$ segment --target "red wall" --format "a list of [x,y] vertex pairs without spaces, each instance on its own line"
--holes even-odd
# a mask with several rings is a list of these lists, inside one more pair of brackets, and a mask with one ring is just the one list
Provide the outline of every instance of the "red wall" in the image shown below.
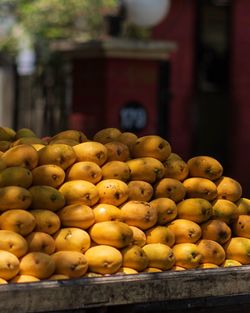
[[115,58],[110,57],[90,58],[75,59],[73,63],[73,86],[72,99],[73,97],[72,113],[69,119],[70,128],[81,129],[87,136],[92,137],[99,129],[107,127],[115,127],[120,128],[120,113],[125,104],[132,101],[140,103],[145,110],[147,115],[147,122],[144,128],[138,131],[137,135],[141,136],[145,134],[153,134],[157,132],[157,92],[158,60]]
[[230,160],[231,176],[235,177],[241,182],[245,196],[250,197],[250,169],[249,165],[250,155],[250,4],[249,0],[239,0],[233,1],[232,16],[231,52],[230,67],[230,85],[231,107],[232,112],[231,116],[230,149]]
[[159,39],[173,41],[177,43],[178,47],[177,51],[171,55],[171,68],[170,91],[172,95],[172,99],[170,104],[169,131],[169,138],[167,138],[171,144],[174,151],[179,154],[185,159],[189,158],[191,154],[192,138],[192,107],[194,80],[194,68],[195,62],[194,57],[196,41],[195,35],[196,21],[196,0],[173,0],[171,3],[171,8],[169,14],[163,22],[154,29],[153,36],[155,39]]

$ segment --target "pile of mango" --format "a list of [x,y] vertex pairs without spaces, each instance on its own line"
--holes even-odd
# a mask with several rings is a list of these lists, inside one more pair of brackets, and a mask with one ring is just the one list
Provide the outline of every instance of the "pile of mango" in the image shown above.
[[23,128],[16,131],[7,127],[0,127],[0,283],[18,283],[31,282],[49,279],[53,280],[143,273],[234,266],[250,264],[250,200],[243,197],[241,183],[224,174],[222,164],[212,156],[204,155],[193,156],[186,161],[172,150],[170,143],[159,135],[147,135],[139,137],[134,133],[122,131],[116,128],[105,128],[98,131],[91,139],[79,130],[64,130],[49,137],[39,138],[31,129]]

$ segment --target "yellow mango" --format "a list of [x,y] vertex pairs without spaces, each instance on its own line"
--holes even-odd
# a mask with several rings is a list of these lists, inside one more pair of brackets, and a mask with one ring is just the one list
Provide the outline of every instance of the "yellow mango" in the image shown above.
[[0,198],[1,199],[0,204],[0,211],[3,211],[15,209],[21,209],[25,210],[29,208],[32,202],[32,196],[30,192],[30,191],[25,188],[17,186],[8,186],[4,187],[0,187]]
[[116,248],[122,248],[128,246],[132,241],[133,237],[133,233],[129,226],[126,224],[122,222],[116,221],[107,221],[103,222],[95,223],[89,230],[89,234],[92,240],[96,243],[102,245],[108,245],[112,246]]
[[33,179],[32,184],[35,185],[45,185],[57,188],[64,182],[65,176],[65,172],[60,166],[53,164],[46,164],[38,166],[32,170],[32,175]]
[[76,156],[75,152],[72,147],[66,144],[50,144],[37,151],[39,159],[38,165],[50,164],[54,164],[60,166],[64,171],[76,161]]
[[71,204],[80,203],[90,206],[94,205],[98,202],[99,198],[99,194],[97,188],[94,184],[87,181],[81,180],[74,180],[70,181],[67,181],[62,184],[59,189],[59,191],[63,196],[65,198],[66,204],[67,205]]
[[31,145],[27,144],[21,144],[16,146],[12,147],[6,151],[4,153],[1,157],[7,166],[8,167],[15,166],[19,166],[27,168],[30,170],[36,167],[38,163],[38,153],[35,148]]

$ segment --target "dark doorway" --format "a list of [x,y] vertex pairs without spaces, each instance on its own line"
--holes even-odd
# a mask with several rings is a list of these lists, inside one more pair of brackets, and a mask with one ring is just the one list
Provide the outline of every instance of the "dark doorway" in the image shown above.
[[230,19],[231,5],[231,1],[227,0],[198,0],[197,41],[197,49],[196,60],[197,58],[195,104],[194,108],[195,128],[193,147],[194,154],[203,154],[210,155],[220,160],[224,167],[227,167],[228,143],[228,134],[230,111],[230,100],[228,94],[228,84],[229,80],[228,73],[229,51]]

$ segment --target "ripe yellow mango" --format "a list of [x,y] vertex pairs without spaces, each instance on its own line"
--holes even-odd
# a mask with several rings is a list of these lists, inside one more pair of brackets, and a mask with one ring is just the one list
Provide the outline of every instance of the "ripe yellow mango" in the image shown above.
[[170,222],[166,227],[168,229],[174,234],[176,244],[188,242],[190,243],[194,243],[198,241],[202,235],[201,228],[198,224],[190,220],[178,218]]
[[133,158],[127,161],[127,164],[130,170],[130,180],[140,180],[145,181],[151,184],[152,184],[159,180],[164,176],[165,170],[163,163],[157,159],[152,157],[142,157],[138,158]]
[[102,179],[118,179],[123,181],[126,182],[129,180],[130,176],[130,171],[128,166],[126,162],[119,161],[115,160],[116,161],[111,161],[107,162],[101,167],[102,175]]
[[95,215],[92,208],[86,205],[79,203],[75,204],[72,204],[64,207],[60,210],[57,213],[60,219],[61,223],[62,226],[67,227],[77,227],[83,229],[87,229],[95,223]]
[[60,275],[64,275],[62,279],[73,278],[78,278],[83,276],[87,272],[88,266],[87,260],[85,256],[81,252],[75,251],[57,251],[51,256],[55,264],[55,274]]
[[62,250],[77,251],[83,253],[87,251],[90,246],[91,242],[89,234],[86,231],[79,228],[73,227],[65,227],[67,228],[62,228],[57,231],[53,236],[55,243],[56,251],[64,251]]
[[32,184],[35,185],[45,185],[57,188],[64,182],[65,176],[65,172],[60,166],[53,164],[46,164],[38,166],[32,170],[32,178],[33,176]]
[[17,256],[10,252],[2,250],[0,250],[0,277],[7,281],[11,279],[17,275],[20,269],[20,263],[18,258],[17,257]]
[[12,231],[18,233],[23,236],[25,236],[32,232],[35,227],[36,223],[36,221],[33,215],[28,211],[21,209],[11,209],[13,210],[8,210],[2,213],[0,217],[0,229]]
[[175,219],[177,215],[177,208],[176,203],[172,200],[168,198],[162,197],[164,198],[160,198],[154,199],[150,201],[150,205],[157,210],[157,224],[160,225],[165,225],[169,222]]
[[81,162],[77,162],[75,163],[67,170],[66,175],[66,179],[67,181],[76,180],[84,180],[94,184],[98,183],[102,178],[102,170],[99,165],[98,166],[95,162],[87,161],[83,161]]
[[157,135],[147,135],[145,136],[139,137],[135,143],[132,148],[132,152],[131,153],[133,158],[148,157],[152,157],[157,159],[161,161],[166,161],[169,156],[171,152],[171,147],[168,141],[167,141],[163,138]]
[[200,198],[190,198],[182,201],[177,204],[177,216],[178,218],[190,220],[199,224],[206,221],[212,216],[213,212],[211,203],[207,200]]
[[30,275],[40,279],[46,279],[48,278],[54,273],[55,269],[55,262],[51,256],[45,253],[41,252],[30,252],[21,258],[20,263],[20,271],[19,273],[23,275]]
[[55,242],[52,236],[46,233],[42,232],[31,232],[26,238],[28,245],[28,251],[31,252],[41,252],[50,255],[55,252]]
[[150,201],[153,196],[154,191],[153,186],[149,183],[145,181],[139,180],[133,180],[128,182],[128,200],[145,201],[147,202]]
[[223,167],[219,161],[214,158],[209,156],[205,156],[201,155],[202,156],[197,156],[190,158],[187,162],[189,169],[189,176],[192,177],[201,177],[209,179],[213,181],[221,177],[223,173]]
[[99,198],[99,194],[96,185],[87,181],[81,180],[74,180],[70,181],[67,181],[61,185],[59,189],[58,190],[62,195],[65,199],[67,205],[71,204],[80,203],[90,206],[94,205],[98,202]]
[[111,246],[105,245],[97,245],[90,248],[86,251],[85,255],[87,259],[89,271],[96,273],[103,274],[113,274],[117,272],[122,265],[122,255],[120,251],[116,248]]
[[157,198],[169,198],[173,200],[173,201],[177,203],[184,199],[184,198],[186,194],[186,190],[183,184],[179,180],[171,178],[162,178],[161,180],[157,182],[154,186],[154,197]]
[[30,170],[36,167],[38,163],[38,153],[35,148],[31,145],[27,144],[22,144],[12,147],[6,151],[4,153],[1,157],[1,158],[5,163],[8,167],[15,166],[19,166],[27,168]]
[[133,233],[129,226],[126,224],[122,222],[116,221],[107,221],[103,222],[95,223],[88,231],[91,238],[95,243],[102,245],[108,245],[112,246],[116,248],[122,248],[128,246],[132,241],[133,237]]
[[43,209],[39,209],[33,210],[35,209],[28,211],[34,216],[35,220],[35,226],[34,231],[47,233],[48,234],[53,234],[60,229],[61,225],[61,222],[59,216],[54,212],[50,210]]
[[157,210],[153,207],[152,207],[150,203],[142,201],[140,201],[130,200],[121,206],[122,217],[125,223],[131,226],[135,226],[143,230],[149,229],[155,225],[157,221]]
[[111,204],[116,206],[120,206],[122,204],[127,200],[128,196],[128,185],[124,182],[118,179],[104,179],[106,180],[101,180],[96,186],[99,196],[99,202],[104,203]]
[[4,187],[0,187],[0,198],[1,199],[0,204],[0,211],[3,211],[15,209],[20,209],[25,210],[29,208],[32,202],[32,196],[30,192],[30,191],[25,188],[17,186],[8,186]]
[[149,259],[145,251],[140,247],[136,245],[131,245],[121,250],[121,251],[123,258],[122,266],[125,267],[131,268],[139,272],[145,270],[149,263]]
[[103,144],[105,144],[109,142],[111,142],[115,140],[121,135],[121,131],[117,128],[113,127],[107,127],[109,128],[104,128],[96,132],[93,137],[93,140]]
[[26,254],[28,250],[28,245],[26,239],[22,236],[14,231],[4,230],[0,229],[0,250],[4,250],[10,252],[19,258]]
[[76,161],[76,156],[75,152],[72,147],[66,144],[50,144],[39,150],[38,151],[38,159],[39,157],[38,165],[50,164],[54,164],[60,166],[64,171]]
[[148,267],[158,268],[165,271],[171,269],[175,262],[175,257],[172,249],[167,245],[160,243],[150,243],[152,244],[147,244],[144,246],[142,248],[146,254],[149,260],[148,265]]
[[106,162],[107,158],[107,149],[104,144],[98,142],[92,141],[88,141],[90,142],[84,142],[74,146],[73,145],[73,149],[76,155],[76,160],[77,162],[86,161],[90,161],[95,163],[100,166],[101,166]]

